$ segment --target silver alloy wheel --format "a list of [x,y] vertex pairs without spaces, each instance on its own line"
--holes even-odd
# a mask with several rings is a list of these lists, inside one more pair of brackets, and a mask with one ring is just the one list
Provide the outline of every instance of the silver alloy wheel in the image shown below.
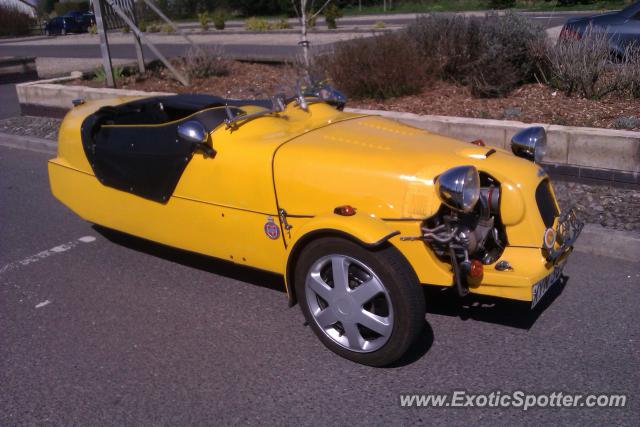
[[355,259],[344,255],[331,254],[323,257],[314,262],[307,274],[305,285],[305,296],[309,310],[319,328],[334,342],[351,351],[363,353],[372,352],[382,347],[390,338],[393,328],[393,312],[390,295],[382,282],[370,267]]

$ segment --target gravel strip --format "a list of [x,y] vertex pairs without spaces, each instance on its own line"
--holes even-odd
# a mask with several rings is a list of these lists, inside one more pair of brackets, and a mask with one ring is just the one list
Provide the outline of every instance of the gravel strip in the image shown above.
[[[605,227],[614,229],[630,231],[640,231],[640,190],[615,188],[604,185],[581,184],[572,182],[560,181],[554,181],[553,185],[556,196],[562,209],[575,207],[580,218],[589,223],[600,224]],[[57,134],[61,119],[56,119],[39,117],[23,116],[0,120],[0,132],[43,138],[53,140],[57,139]]]
[[554,181],[553,186],[555,194],[562,209],[575,207],[579,218],[589,223],[599,224],[608,228],[629,231],[640,231],[640,191],[631,189],[614,188],[604,185],[583,184],[563,181]]
[[58,128],[60,127],[61,119],[30,116],[17,116],[6,119],[0,120],[0,132],[18,135],[28,136],[53,140],[57,140]]

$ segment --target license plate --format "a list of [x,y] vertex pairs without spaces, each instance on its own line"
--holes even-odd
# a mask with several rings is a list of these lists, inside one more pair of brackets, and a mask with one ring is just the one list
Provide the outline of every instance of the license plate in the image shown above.
[[531,308],[534,308],[546,293],[558,280],[562,274],[564,263],[560,265],[556,265],[553,272],[545,277],[534,285],[532,289],[532,301]]

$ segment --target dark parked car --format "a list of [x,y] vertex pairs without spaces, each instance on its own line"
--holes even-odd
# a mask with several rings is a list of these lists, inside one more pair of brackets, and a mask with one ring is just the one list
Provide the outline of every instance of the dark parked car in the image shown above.
[[76,20],[76,21],[80,26],[83,32],[88,31],[89,27],[95,23],[95,17],[93,13],[87,12],[73,11],[69,11],[64,17],[70,17]]
[[610,39],[612,52],[619,55],[630,45],[634,43],[640,47],[640,0],[620,11],[605,13],[586,17],[569,19],[564,26],[560,35],[561,38],[569,38],[580,39],[591,25],[596,30],[603,30],[611,36]]
[[62,17],[57,17],[50,20],[45,26],[45,31],[44,29],[46,35],[52,35],[59,34],[64,35],[70,33],[78,33],[83,31],[81,26],[75,19],[71,17],[64,16]]

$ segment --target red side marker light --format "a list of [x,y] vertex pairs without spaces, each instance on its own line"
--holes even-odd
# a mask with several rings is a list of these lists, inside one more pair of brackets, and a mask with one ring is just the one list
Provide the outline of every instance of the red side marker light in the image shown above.
[[480,139],[479,139],[469,142],[474,145],[482,147],[486,146],[486,144]]
[[482,277],[483,273],[483,264],[478,260],[472,260],[471,263],[469,271],[469,276],[473,278],[478,278]]
[[344,206],[339,206],[334,209],[334,213],[338,215],[345,216],[352,216],[356,214],[356,209],[353,207],[349,205],[342,205]]

